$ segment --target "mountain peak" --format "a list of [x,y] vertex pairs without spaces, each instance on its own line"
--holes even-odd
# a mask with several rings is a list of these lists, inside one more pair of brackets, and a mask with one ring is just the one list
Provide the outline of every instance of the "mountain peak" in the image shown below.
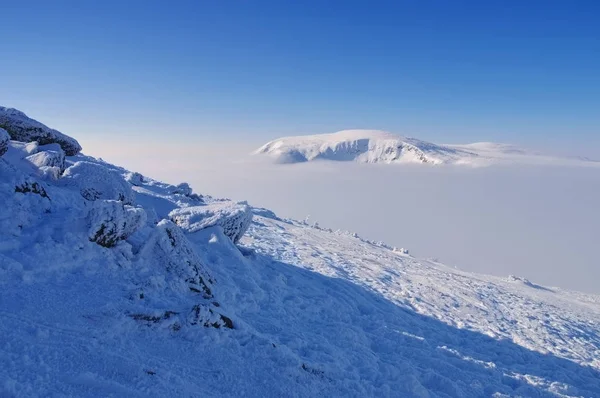
[[358,129],[349,129],[327,134],[285,137],[270,141],[255,151],[254,155],[267,155],[279,163],[299,163],[317,160],[350,161],[361,163],[408,164],[421,164],[438,165],[447,164],[483,166],[501,162],[506,163],[516,163],[553,164],[557,163],[586,164],[597,163],[579,159],[545,156],[509,144],[486,142],[459,145],[437,144],[380,130]]

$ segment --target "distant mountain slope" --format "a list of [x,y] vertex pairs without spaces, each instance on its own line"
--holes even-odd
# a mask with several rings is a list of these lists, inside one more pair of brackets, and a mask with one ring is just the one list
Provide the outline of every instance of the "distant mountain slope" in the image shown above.
[[279,218],[269,210],[195,194],[188,184],[169,185],[82,154],[68,156],[59,145],[11,140],[0,159],[0,397],[70,396],[75,397],[200,397],[243,396],[253,397],[384,396],[415,397],[580,397],[600,397],[600,297],[544,287],[519,277],[500,278],[462,272],[432,261],[413,258],[407,251],[364,239],[357,235]]
[[437,165],[442,164],[457,164],[479,166],[500,162],[552,163],[560,162],[584,164],[586,160],[550,157],[527,151],[511,145],[491,143],[478,143],[463,145],[441,145],[376,130],[344,130],[335,133],[315,135],[287,137],[274,140],[264,145],[253,153],[257,155],[267,155],[280,163],[298,163],[316,160],[353,161],[364,163],[395,163],[404,164],[409,163]]

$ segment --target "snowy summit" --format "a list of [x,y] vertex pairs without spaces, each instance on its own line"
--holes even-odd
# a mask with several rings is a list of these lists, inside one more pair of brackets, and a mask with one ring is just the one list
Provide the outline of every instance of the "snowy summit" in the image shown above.
[[325,134],[287,137],[274,140],[264,145],[254,152],[255,155],[268,155],[279,163],[297,163],[317,160],[350,161],[365,163],[429,164],[433,165],[446,164],[457,164],[477,166],[489,165],[498,162],[553,163],[560,162],[587,163],[583,160],[563,159],[540,155],[511,145],[486,142],[462,145],[436,144],[379,130],[362,130],[345,130],[330,134]]
[[[541,286],[516,275],[506,278],[472,274],[408,255],[408,251],[365,239],[356,234],[280,218],[268,210],[195,193],[187,183],[167,184],[80,153],[77,141],[13,110],[0,112],[0,235],[0,397],[68,396],[73,397],[204,397],[237,396],[260,397],[581,397],[600,397],[600,297]],[[376,148],[378,155],[432,158],[438,151],[448,156],[455,154],[435,145],[422,153],[423,144],[412,140],[405,142],[395,154]],[[346,138],[354,136],[354,148],[344,147],[345,156],[355,156],[371,144],[348,132]],[[396,140],[382,133],[372,133],[382,142]]]

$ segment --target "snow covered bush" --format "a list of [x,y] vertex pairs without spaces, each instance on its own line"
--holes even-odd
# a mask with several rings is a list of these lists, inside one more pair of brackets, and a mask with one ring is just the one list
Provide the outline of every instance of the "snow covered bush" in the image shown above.
[[81,151],[81,146],[76,140],[35,120],[30,118],[22,112],[12,108],[0,107],[0,127],[8,132],[12,140],[23,142],[37,141],[41,145],[55,143],[59,144],[68,156],[73,156]]
[[224,234],[228,237],[236,244],[249,227],[252,221],[252,213],[250,207],[245,204],[229,202],[216,202],[207,205],[178,208],[169,213],[169,217],[186,232],[191,233],[213,226],[218,226],[222,227]]
[[0,156],[2,156],[6,152],[8,148],[8,144],[10,140],[10,136],[9,135],[4,129],[0,128]]
[[52,144],[48,145],[37,147],[38,152],[28,156],[25,159],[40,169],[44,167],[57,167],[61,173],[65,170],[65,154],[61,147],[57,144]]
[[187,284],[186,289],[193,292],[202,294],[206,299],[212,297],[211,285],[213,280],[198,256],[189,240],[185,236],[182,230],[172,222],[168,220],[162,220],[157,225],[152,235],[140,251],[140,258],[145,259],[149,262],[153,262],[160,266],[165,268],[171,275]]
[[81,195],[87,200],[92,201],[100,199],[113,200],[118,200],[128,204],[134,204],[134,193],[130,185],[123,178],[120,174],[101,165],[95,163],[84,161],[79,161],[66,169],[61,180],[66,184],[79,188]]
[[101,200],[95,202],[88,215],[88,219],[89,229],[88,234],[89,240],[95,242],[104,247],[112,247],[116,245],[118,241],[126,239],[143,226],[146,221],[146,214],[144,209],[122,204],[123,202],[112,200]]

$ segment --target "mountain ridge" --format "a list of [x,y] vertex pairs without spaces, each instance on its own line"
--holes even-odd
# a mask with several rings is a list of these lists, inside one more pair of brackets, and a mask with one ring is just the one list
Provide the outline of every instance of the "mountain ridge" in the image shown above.
[[254,151],[252,155],[266,155],[277,163],[300,163],[318,160],[341,161],[351,161],[364,163],[444,165],[449,164],[475,166],[484,166],[499,163],[538,163],[593,164],[598,162],[583,159],[554,157],[527,150],[510,144],[487,142],[479,142],[461,145],[453,144],[437,144],[380,130],[371,130],[353,129],[324,134],[284,137],[270,141]]

